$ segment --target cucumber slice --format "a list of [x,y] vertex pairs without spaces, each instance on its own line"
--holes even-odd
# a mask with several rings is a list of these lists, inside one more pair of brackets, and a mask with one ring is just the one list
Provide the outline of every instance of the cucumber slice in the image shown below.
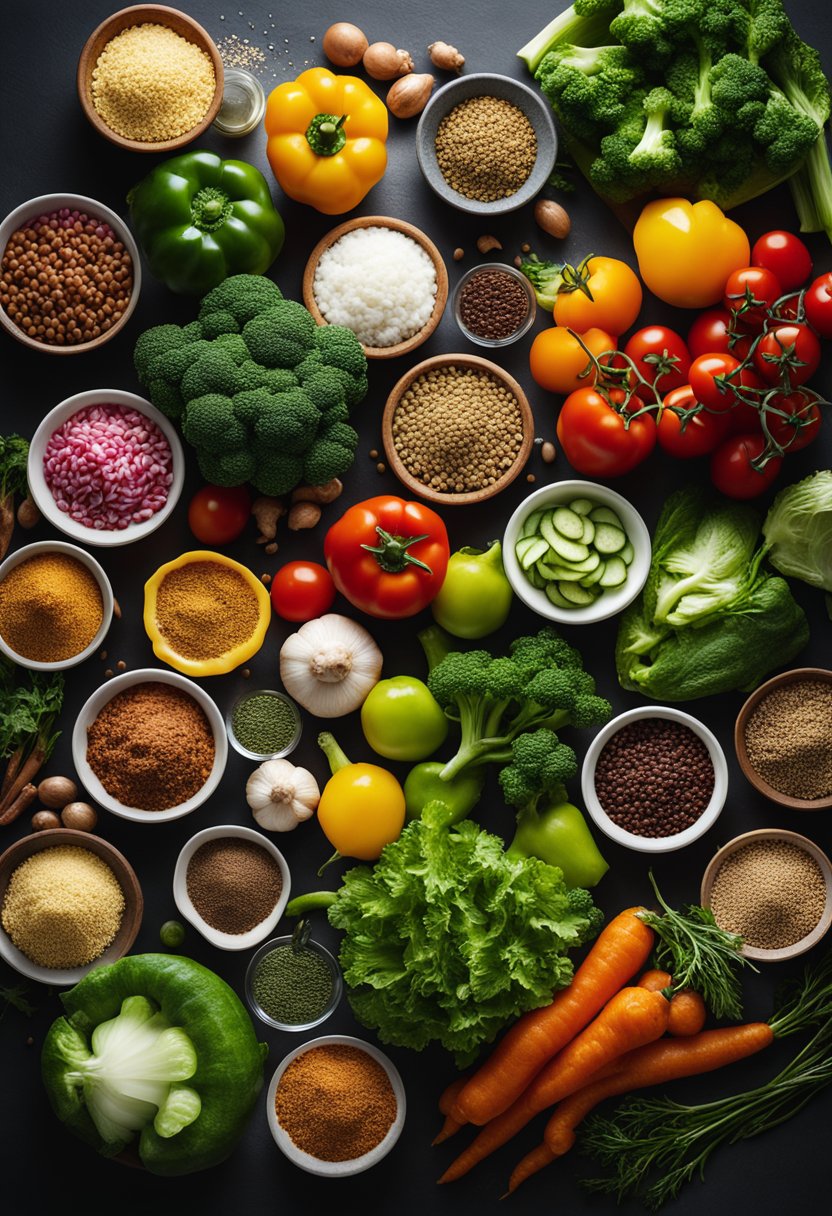
[[583,607],[594,603],[595,595],[589,590],[582,587],[578,583],[564,582],[559,582],[557,588],[561,594],[571,605]]
[[[590,551],[589,556],[583,561],[569,564],[568,568],[583,574],[587,574],[595,570],[598,566],[602,564],[602,560],[596,551]],[[550,564],[555,565],[562,564],[550,560]]]
[[531,512],[523,522],[520,531],[521,538],[531,537],[537,534],[540,520],[545,512],[541,510]]
[[546,582],[534,566],[525,572],[525,576],[534,587],[541,590],[547,585]]
[[582,562],[589,556],[589,549],[586,545],[567,539],[554,531],[552,540],[547,536],[556,560],[570,565]]
[[559,576],[557,572],[550,566],[539,559],[534,567],[540,578],[545,581],[556,580]]
[[[548,553],[549,545],[545,540],[539,537],[525,538],[517,543],[516,553],[522,569],[527,570]],[[523,553],[519,548],[520,544],[524,546]]]
[[624,548],[627,541],[627,537],[624,531],[606,522],[597,522],[594,545],[598,553],[605,555],[615,554]]
[[618,554],[622,561],[627,565],[632,563],[634,556],[634,549],[632,543],[628,540],[627,542]]
[[580,585],[584,587],[592,587],[599,583],[603,576],[606,564],[600,560],[598,566],[592,571],[586,574],[580,581]]
[[583,522],[583,530],[580,539],[581,543],[589,546],[594,540],[596,530],[596,526],[590,518],[586,517],[581,517]]
[[540,539],[536,536],[519,537],[515,545],[515,554],[520,561],[524,553]]
[[594,509],[596,504],[591,500],[587,498],[577,498],[569,502],[568,506],[570,510],[581,516],[586,516]]
[[606,563],[604,573],[599,582],[600,587],[611,588],[620,586],[626,581],[627,575],[627,568],[623,561],[620,557],[611,557]]
[[561,593],[555,583],[550,582],[546,584],[546,594],[550,601],[557,606],[564,609],[568,609],[574,607]]
[[544,578],[551,580],[572,581],[578,581],[584,577],[585,572],[569,567],[556,564],[550,561],[537,563],[537,568]]
[[619,518],[614,511],[607,507],[603,506],[595,506],[590,513],[590,518],[597,523],[608,523],[620,530],[625,531]]
[[567,508],[562,507],[556,509],[553,513],[552,521],[555,529],[563,536],[570,540],[577,541],[581,540],[584,528],[583,521],[581,517]]

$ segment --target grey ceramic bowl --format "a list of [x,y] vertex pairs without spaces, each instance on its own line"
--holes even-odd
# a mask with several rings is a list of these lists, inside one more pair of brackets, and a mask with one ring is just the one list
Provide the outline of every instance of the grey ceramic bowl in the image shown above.
[[[421,116],[417,131],[416,148],[419,164],[425,179],[438,196],[461,211],[482,216],[500,215],[518,209],[537,195],[546,183],[554,167],[557,153],[557,136],[551,111],[546,101],[539,92],[508,77],[487,73],[463,76],[444,85],[433,95]],[[449,186],[439,169],[435,152],[435,141],[439,125],[444,117],[457,105],[473,96],[492,96],[504,99],[520,108],[534,128],[537,141],[537,157],[531,173],[519,190],[511,196],[486,203],[467,198]]]

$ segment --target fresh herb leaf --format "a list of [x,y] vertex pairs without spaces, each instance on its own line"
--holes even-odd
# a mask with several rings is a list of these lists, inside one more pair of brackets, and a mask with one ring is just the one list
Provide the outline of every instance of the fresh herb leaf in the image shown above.
[[18,985],[13,987],[0,987],[0,1001],[3,1005],[0,1009],[0,1021],[10,1005],[29,1018],[36,1013],[36,1009],[27,998],[28,988],[24,985]]

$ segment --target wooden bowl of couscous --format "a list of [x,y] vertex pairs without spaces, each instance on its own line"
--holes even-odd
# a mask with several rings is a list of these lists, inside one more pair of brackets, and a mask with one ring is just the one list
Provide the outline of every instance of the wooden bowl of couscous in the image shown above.
[[185,13],[164,5],[134,5],[112,14],[93,31],[82,50],[77,70],[77,90],[83,111],[94,128],[110,142],[133,151],[161,153],[180,149],[201,135],[214,121],[222,104],[224,80],[222,60],[218,48],[203,27]]

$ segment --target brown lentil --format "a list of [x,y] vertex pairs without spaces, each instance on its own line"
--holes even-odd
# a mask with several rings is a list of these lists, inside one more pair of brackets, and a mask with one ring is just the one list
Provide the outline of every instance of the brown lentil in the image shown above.
[[661,838],[681,832],[696,822],[707,807],[714,789],[714,770],[707,748],[692,730],[683,724],[665,719],[656,718],[632,721],[621,727],[603,747],[597,761],[594,780],[596,794],[605,812],[615,824],[634,835],[649,838]]
[[162,811],[181,804],[198,793],[207,780],[213,767],[215,748],[213,733],[204,711],[189,694],[168,684],[152,681],[132,686],[118,693],[104,706],[88,729],[87,761],[107,792],[124,805],[149,811]]
[[787,840],[762,839],[748,843],[727,856],[717,870],[710,897],[710,908],[720,928],[740,935],[747,945],[767,950],[782,949],[802,940],[816,927],[825,909],[826,891],[823,873],[814,858],[804,849]]
[[147,23],[126,28],[106,44],[93,69],[90,88],[93,107],[110,129],[127,139],[145,142],[156,142],[179,138],[198,124],[211,105],[216,85],[216,79],[211,58],[206,52],[170,28],[160,24]]
[[156,619],[160,633],[180,656],[195,660],[205,660],[222,656],[252,637],[259,620],[259,604],[254,592],[240,572],[218,562],[197,561],[172,570],[164,577],[157,591]]
[[472,275],[462,287],[459,298],[459,313],[462,323],[468,331],[478,337],[493,341],[503,341],[519,330],[528,317],[530,309],[528,293],[514,276],[504,271],[487,270]]
[[406,470],[421,482],[441,492],[456,493],[475,491],[494,484],[514,465],[523,441],[523,424],[519,404],[513,393],[488,372],[450,365],[419,375],[403,393],[392,419],[392,436],[395,449]]
[[804,680],[776,687],[760,701],[749,716],[745,730],[745,742],[749,760],[753,768],[772,788],[785,795],[810,800],[823,798],[832,794],[832,684],[819,680]]
[[330,1044],[311,1048],[294,1059],[288,1066],[279,1081],[275,1097],[275,1111],[279,1124],[299,1149],[320,1160],[331,1161],[351,1161],[363,1156],[377,1146],[387,1134],[397,1115],[397,1101],[390,1080],[384,1067],[365,1051],[350,1044]]
[[114,939],[120,927],[125,906],[124,897],[119,883],[109,866],[99,857],[84,847],[58,845],[33,854],[13,870],[5,895],[2,911],[2,925],[12,942],[36,965],[59,969],[85,966],[101,955]]
[[211,839],[198,848],[190,859],[186,873],[187,891],[196,911],[208,925],[220,932],[236,935],[248,932],[266,919],[276,906],[282,890],[282,875],[278,863],[266,849],[250,840],[234,837]]
[[455,106],[440,122],[435,139],[435,149],[438,167],[449,186],[465,197],[483,202],[490,202],[515,194],[528,178],[534,166],[537,154],[537,142],[534,128],[520,108],[504,99],[488,95],[469,98]]
[[11,320],[28,338],[46,345],[71,346],[84,344],[107,332],[120,320],[130,301],[133,289],[133,266],[129,253],[108,224],[79,211],[66,208],[36,217],[11,235],[0,260],[0,304]]
[[0,583],[0,634],[12,650],[22,657],[37,662],[56,662],[68,659],[83,652],[96,636],[103,620],[103,602],[100,587],[92,572],[79,560],[65,553],[41,552],[25,560],[11,570]]

